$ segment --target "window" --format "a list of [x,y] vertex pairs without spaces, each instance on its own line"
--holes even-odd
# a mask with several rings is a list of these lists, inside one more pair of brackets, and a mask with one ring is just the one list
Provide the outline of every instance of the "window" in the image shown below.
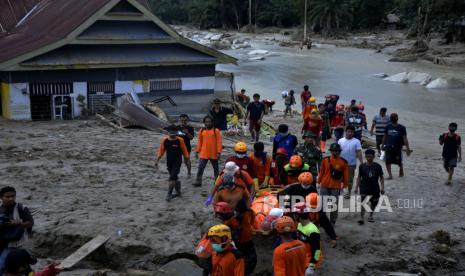
[[73,84],[71,83],[31,83],[30,86],[30,94],[34,96],[42,96],[61,95],[65,95],[72,94],[73,92]]
[[163,79],[159,80],[150,80],[150,90],[151,92],[156,91],[165,91],[178,90],[182,90],[182,83],[181,79]]

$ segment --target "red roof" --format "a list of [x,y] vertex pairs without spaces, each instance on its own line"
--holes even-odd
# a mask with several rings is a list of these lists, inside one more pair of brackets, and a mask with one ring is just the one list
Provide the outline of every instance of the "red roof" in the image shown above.
[[[58,41],[64,38],[88,19],[104,6],[112,0],[4,0],[0,0],[0,24],[7,26],[13,26],[8,34],[0,37],[0,63],[14,58]],[[31,9],[32,11],[24,21],[19,26],[14,27]],[[146,7],[151,8],[147,0],[136,0]]]

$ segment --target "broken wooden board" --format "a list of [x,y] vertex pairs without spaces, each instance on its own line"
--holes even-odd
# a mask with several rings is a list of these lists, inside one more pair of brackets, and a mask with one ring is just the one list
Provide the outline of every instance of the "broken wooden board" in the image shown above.
[[60,263],[59,268],[65,269],[69,269],[75,265],[105,243],[109,238],[109,236],[108,236],[99,235],[94,238],[82,246],[72,254],[65,259]]
[[141,127],[145,128],[149,130],[156,131],[164,128],[169,126],[169,122],[161,120],[147,111],[140,105],[138,105],[128,100],[123,98],[119,107],[119,111],[123,113],[128,117],[130,122],[134,123]]
[[145,105],[144,106],[147,111],[148,111],[152,114],[165,121],[168,121],[168,117],[166,113],[157,105],[153,103],[149,103]]

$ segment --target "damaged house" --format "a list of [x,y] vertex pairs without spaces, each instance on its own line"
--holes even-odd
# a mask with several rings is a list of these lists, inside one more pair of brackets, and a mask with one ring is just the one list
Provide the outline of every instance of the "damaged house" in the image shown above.
[[210,101],[220,93],[231,93],[234,88],[233,74],[217,74],[215,68],[217,64],[236,63],[236,59],[220,52],[193,42],[181,36],[153,14],[146,0],[0,0],[0,71],[1,113],[4,118],[15,120],[36,120],[69,119],[80,116],[83,107],[92,113],[109,104],[114,103],[117,97],[126,93],[137,93],[143,101],[155,100],[168,96],[175,102],[176,107],[165,101],[162,106],[168,114],[175,115],[180,113],[203,114],[207,112]]

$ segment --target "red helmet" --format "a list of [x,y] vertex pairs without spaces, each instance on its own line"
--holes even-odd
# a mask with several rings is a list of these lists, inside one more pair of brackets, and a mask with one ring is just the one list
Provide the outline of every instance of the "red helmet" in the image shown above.
[[336,111],[344,111],[345,110],[345,106],[342,104],[337,104],[336,107]]
[[288,153],[287,152],[285,148],[278,148],[276,154],[277,155],[283,155],[287,156]]
[[294,205],[294,212],[298,213],[299,214],[309,213],[310,212],[309,208],[307,208],[306,202],[300,202]]
[[215,213],[224,214],[228,214],[232,212],[233,212],[233,208],[226,202],[218,202],[217,204],[216,202],[214,209]]

